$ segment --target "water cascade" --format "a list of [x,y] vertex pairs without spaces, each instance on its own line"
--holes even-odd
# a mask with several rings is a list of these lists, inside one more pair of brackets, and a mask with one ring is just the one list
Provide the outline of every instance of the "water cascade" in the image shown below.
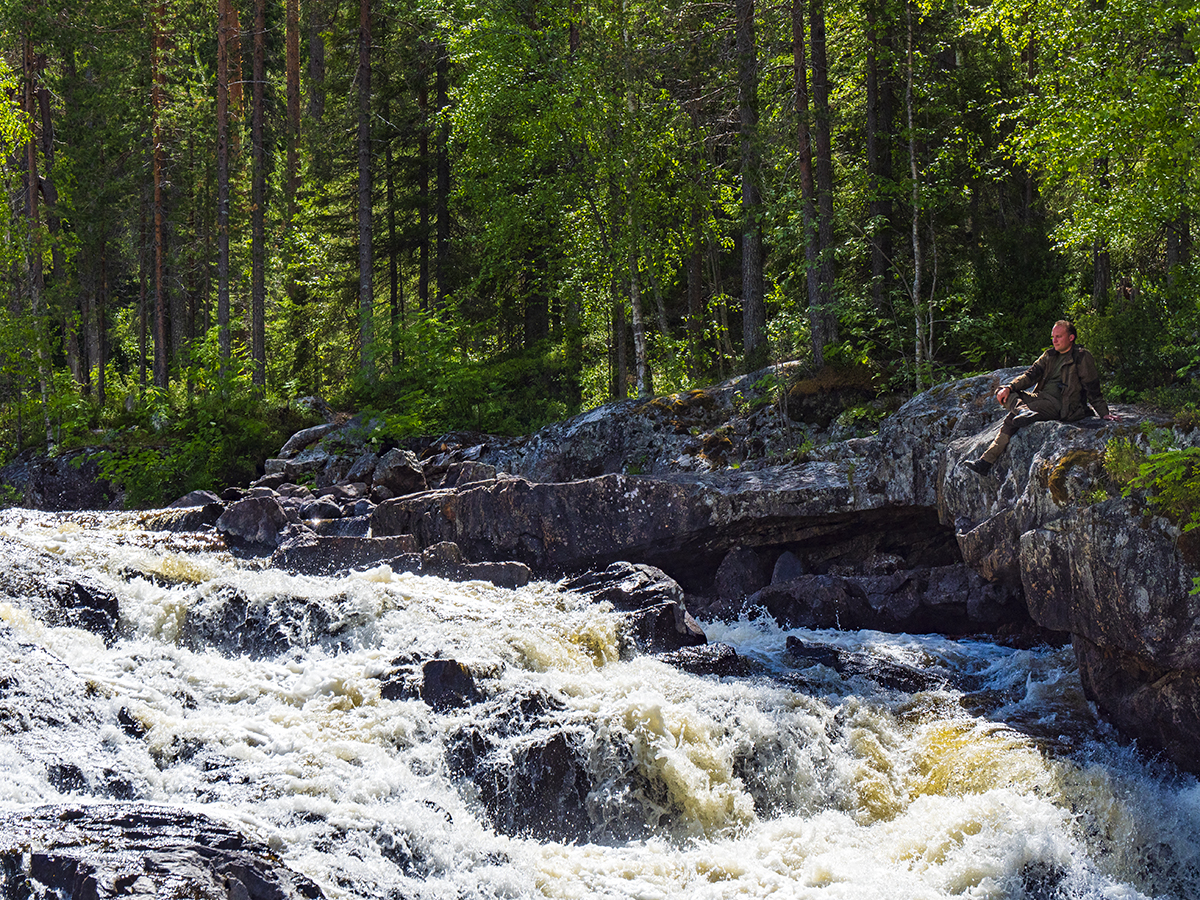
[[[1192,898],[1200,896],[1200,787],[1194,779],[1115,741],[1083,699],[1070,648],[1011,649],[989,641],[866,632],[781,630],[767,617],[701,622],[710,641],[731,646],[747,664],[744,676],[695,675],[653,656],[621,654],[621,614],[544,581],[516,590],[397,573],[385,566],[328,577],[297,577],[234,554],[207,535],[144,531],[134,513],[46,513],[0,512],[0,821],[6,897],[40,839],[12,825],[42,807],[186,810],[259,843],[329,898],[883,898]],[[441,703],[426,693],[431,663],[467,679]]]

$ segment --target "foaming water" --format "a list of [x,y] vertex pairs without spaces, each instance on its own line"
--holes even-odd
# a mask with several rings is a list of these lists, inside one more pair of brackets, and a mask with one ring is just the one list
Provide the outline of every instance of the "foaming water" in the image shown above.
[[[7,574],[0,595],[4,666],[27,674],[28,694],[4,701],[28,726],[2,732],[12,762],[0,767],[0,802],[7,810],[51,802],[129,799],[200,810],[268,843],[290,866],[314,879],[330,897],[796,898],[1189,898],[1200,896],[1200,789],[1195,780],[1114,741],[1083,698],[1070,649],[1011,650],[994,644],[922,636],[780,630],[767,619],[702,623],[709,637],[760,663],[763,674],[745,678],[698,677],[649,657],[619,658],[620,615],[543,582],[516,591],[396,573],[385,566],[333,579],[293,576],[229,555],[208,538],[145,532],[134,515],[54,515],[0,512],[0,534],[11,574],[32,567],[95,584],[120,600],[120,625],[115,639],[45,622],[19,576]],[[231,651],[221,630],[196,630],[235,601],[249,609],[320,610],[319,627],[295,630],[272,652]],[[467,664],[482,694],[469,706],[436,711],[417,696],[388,688],[402,663],[440,657]],[[550,788],[579,802],[534,814],[515,774],[533,758],[559,774]],[[847,653],[870,664],[848,674],[788,654],[787,637]]]

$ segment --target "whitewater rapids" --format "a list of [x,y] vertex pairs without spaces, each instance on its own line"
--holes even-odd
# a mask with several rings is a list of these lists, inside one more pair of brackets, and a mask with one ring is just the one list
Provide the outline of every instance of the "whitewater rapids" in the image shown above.
[[[40,694],[0,697],[0,810],[15,811],[50,803],[134,800],[201,812],[267,844],[287,865],[315,881],[328,898],[782,898],[922,900],[937,898],[1200,898],[1200,788],[1195,779],[1116,740],[1084,699],[1070,648],[1011,649],[986,641],[954,641],[936,636],[778,629],[767,616],[701,624],[709,638],[760,664],[761,675],[741,678],[689,675],[653,657],[620,658],[620,614],[543,581],[518,590],[397,573],[384,566],[339,577],[296,577],[232,555],[210,537],[144,531],[136,514],[54,514],[7,510],[0,520],[0,658],[5,672],[36,676]],[[590,837],[559,835],[553,821],[517,834],[498,829],[475,783],[451,761],[471,733],[484,735],[493,766],[557,735],[569,747],[585,784]],[[299,640],[275,653],[235,653],[188,638],[188,618],[210,612],[233,596],[263,607],[283,597],[326,610],[337,640]],[[36,597],[24,595],[17,561],[97,583],[120,601],[116,637],[44,622]],[[418,698],[384,699],[385,676],[399,659],[458,659],[474,673],[486,699],[469,706],[437,712]],[[913,692],[789,657],[789,635],[924,673],[927,683]],[[518,728],[507,711],[532,696],[552,699]]]

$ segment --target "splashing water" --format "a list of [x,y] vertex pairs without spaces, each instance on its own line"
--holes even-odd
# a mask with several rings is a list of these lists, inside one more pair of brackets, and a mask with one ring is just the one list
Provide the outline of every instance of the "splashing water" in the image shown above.
[[[0,647],[5,671],[0,699],[0,807],[12,811],[47,803],[134,800],[200,811],[262,841],[331,897],[795,898],[1189,898],[1200,896],[1200,789],[1195,780],[1117,743],[1084,700],[1070,649],[1013,650],[982,641],[954,642],[941,637],[781,630],[766,619],[703,623],[707,634],[760,665],[761,675],[741,678],[690,675],[652,657],[619,658],[620,615],[543,581],[517,591],[397,573],[384,566],[339,577],[298,577],[233,557],[209,537],[143,531],[133,514],[46,514],[12,510],[0,514]],[[119,622],[111,639],[50,619],[37,587],[50,579],[85,581],[119,602]],[[441,657],[466,664],[482,694],[470,705],[435,710],[403,684],[414,664]],[[865,670],[851,675],[788,655],[788,636],[921,676],[921,685],[903,690]]]

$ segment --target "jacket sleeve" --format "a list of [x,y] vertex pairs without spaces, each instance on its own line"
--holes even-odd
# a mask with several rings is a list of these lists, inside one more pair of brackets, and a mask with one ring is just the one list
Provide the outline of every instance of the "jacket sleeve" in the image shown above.
[[1009,386],[1012,391],[1023,391],[1038,384],[1045,373],[1048,363],[1048,350],[1031,366],[1012,381]]
[[1086,401],[1095,410],[1096,414],[1102,417],[1109,414],[1109,407],[1102,394],[1098,369],[1093,356],[1089,351],[1084,350],[1079,354],[1078,371],[1080,382],[1085,392]]

